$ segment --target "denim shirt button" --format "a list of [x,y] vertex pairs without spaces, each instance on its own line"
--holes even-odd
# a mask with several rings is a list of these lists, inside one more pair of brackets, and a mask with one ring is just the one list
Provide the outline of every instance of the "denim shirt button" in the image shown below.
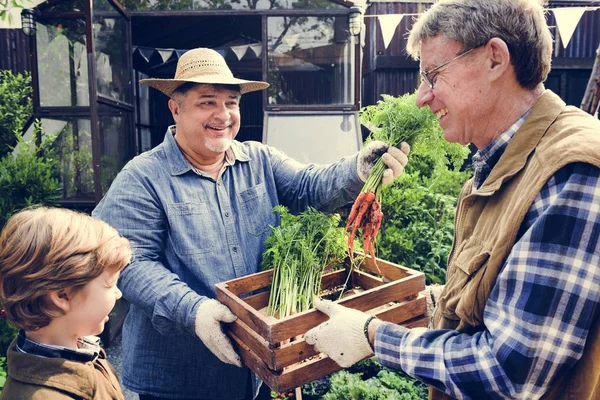
[[226,212],[224,213],[225,217],[229,217],[229,212]]
[[235,246],[232,248],[233,252],[237,252],[238,248]]

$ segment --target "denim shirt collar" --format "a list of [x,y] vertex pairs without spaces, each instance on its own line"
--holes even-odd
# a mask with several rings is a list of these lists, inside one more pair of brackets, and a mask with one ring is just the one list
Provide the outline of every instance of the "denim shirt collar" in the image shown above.
[[99,338],[94,336],[79,338],[78,341],[80,348],[76,349],[67,348],[61,346],[49,345],[36,342],[27,338],[24,331],[20,330],[18,335],[17,342],[17,351],[46,358],[61,358],[78,362],[84,362],[93,361],[97,359],[100,353]]
[[[185,157],[174,138],[176,125],[172,125],[167,130],[164,141],[164,149],[171,175],[181,175],[193,169],[192,165],[190,163]],[[234,140],[231,145],[231,146],[226,152],[226,165],[233,165],[236,161],[245,162],[250,161],[251,158],[240,143]]]

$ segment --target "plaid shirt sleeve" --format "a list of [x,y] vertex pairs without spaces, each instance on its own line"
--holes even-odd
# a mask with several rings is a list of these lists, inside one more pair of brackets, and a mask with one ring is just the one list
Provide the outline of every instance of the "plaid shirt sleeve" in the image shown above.
[[392,324],[383,324],[377,331],[375,343],[376,356],[384,365],[401,370],[459,399],[490,399],[511,398],[534,399],[541,397],[552,383],[555,377],[565,374],[581,357],[591,324],[600,316],[600,169],[588,164],[574,163],[563,167],[547,182],[529,210],[519,232],[519,237],[499,275],[485,308],[484,319],[486,330],[470,335],[451,330],[404,329]]

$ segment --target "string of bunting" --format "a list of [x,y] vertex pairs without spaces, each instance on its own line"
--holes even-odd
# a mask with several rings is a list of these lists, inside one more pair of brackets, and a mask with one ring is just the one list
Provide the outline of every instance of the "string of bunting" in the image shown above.
[[[584,7],[573,7],[553,8],[549,9],[554,15],[556,23],[556,27],[564,48],[567,47],[574,32],[584,12],[589,11],[595,11],[600,9],[600,6],[586,6]],[[387,48],[393,37],[397,28],[402,20],[406,16],[417,16],[421,13],[407,13],[403,14],[368,15],[364,15],[364,18],[377,18],[380,26],[385,48]]]

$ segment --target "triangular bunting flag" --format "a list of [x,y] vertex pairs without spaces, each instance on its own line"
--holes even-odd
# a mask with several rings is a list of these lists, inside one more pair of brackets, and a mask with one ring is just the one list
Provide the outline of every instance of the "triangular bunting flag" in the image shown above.
[[249,46],[251,50],[255,53],[256,57],[260,57],[260,56],[262,52],[262,43],[258,43]]
[[155,50],[153,49],[138,47],[137,51],[143,58],[146,62],[149,62],[150,59]]
[[235,54],[238,59],[239,60],[241,60],[243,58],[247,51],[249,47],[248,45],[240,45],[238,46],[232,46],[231,49]]
[[389,15],[381,15],[377,17],[379,21],[384,43],[385,48],[387,48],[392,39],[397,28],[405,14],[391,14]]
[[583,7],[567,7],[561,8],[552,9],[554,14],[558,31],[564,48],[566,48],[583,14],[587,9]]
[[295,46],[300,38],[301,34],[296,34],[292,35],[288,35],[284,36],[283,41],[291,48]]
[[174,49],[157,49],[157,50],[160,55],[162,59],[163,63],[170,59],[174,52]]

